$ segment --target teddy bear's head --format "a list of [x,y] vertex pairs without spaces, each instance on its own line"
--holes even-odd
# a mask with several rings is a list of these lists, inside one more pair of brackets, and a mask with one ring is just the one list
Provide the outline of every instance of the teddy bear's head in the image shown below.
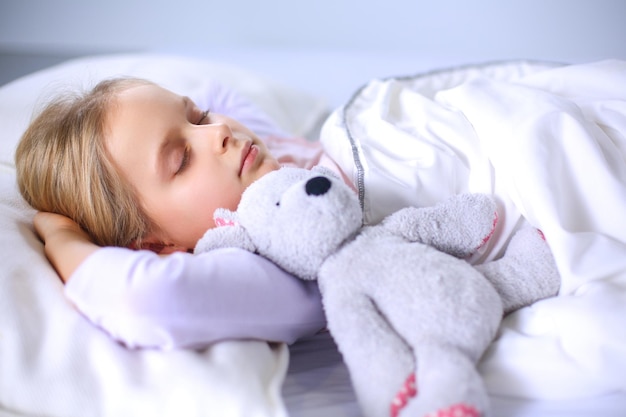
[[215,212],[216,224],[236,224],[242,227],[245,233],[258,253],[273,261],[286,270],[304,279],[315,279],[320,266],[325,259],[337,250],[342,243],[360,229],[362,222],[362,213],[358,198],[354,191],[327,169],[308,170],[297,168],[283,167],[264,176],[249,186],[243,194],[236,213],[221,209]]

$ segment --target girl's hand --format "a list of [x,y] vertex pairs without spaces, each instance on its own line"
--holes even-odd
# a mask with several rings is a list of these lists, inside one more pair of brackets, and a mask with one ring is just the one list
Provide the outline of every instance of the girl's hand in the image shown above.
[[59,275],[63,282],[67,282],[71,275],[86,258],[100,248],[95,245],[77,223],[66,217],[58,214],[43,212],[38,212],[34,218],[34,223],[35,229],[40,238],[44,243],[44,250],[47,257]]
[[74,221],[69,218],[59,214],[44,212],[37,212],[33,220],[35,229],[40,238],[44,243],[53,238],[56,233],[69,233],[84,234],[81,228]]

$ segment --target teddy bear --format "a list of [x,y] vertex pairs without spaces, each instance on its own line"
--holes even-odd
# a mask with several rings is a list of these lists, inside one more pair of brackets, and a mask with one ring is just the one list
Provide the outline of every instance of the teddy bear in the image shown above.
[[366,417],[399,416],[482,416],[490,414],[488,396],[476,364],[494,338],[504,313],[557,293],[561,281],[547,244],[537,230],[530,228],[520,229],[512,239],[502,259],[474,267],[465,259],[489,240],[497,221],[496,204],[490,196],[479,194],[461,194],[432,207],[408,207],[395,212],[376,225],[363,225],[362,209],[355,191],[328,170],[283,167],[260,178],[246,189],[236,211],[218,209],[213,216],[217,227],[206,232],[195,248],[196,253],[222,247],[238,247],[260,254],[301,279],[317,279],[329,330],[347,366],[358,403]]

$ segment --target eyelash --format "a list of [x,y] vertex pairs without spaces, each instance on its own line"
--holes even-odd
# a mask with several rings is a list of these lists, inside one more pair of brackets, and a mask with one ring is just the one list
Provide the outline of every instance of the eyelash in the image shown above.
[[206,119],[208,118],[210,111],[211,110],[205,110],[202,114],[199,120],[196,124],[199,125]]
[[[175,173],[175,175],[178,175],[184,171],[187,166],[189,161],[190,151],[188,146],[186,146],[184,150],[183,157],[181,163],[179,167]],[[206,111],[203,111],[200,118],[196,124],[199,125],[208,117],[210,111],[208,110],[204,110]]]
[[187,145],[184,150],[184,151],[181,163],[179,167],[175,173],[175,175],[178,175],[184,171],[187,166],[189,161],[190,151],[189,147]]

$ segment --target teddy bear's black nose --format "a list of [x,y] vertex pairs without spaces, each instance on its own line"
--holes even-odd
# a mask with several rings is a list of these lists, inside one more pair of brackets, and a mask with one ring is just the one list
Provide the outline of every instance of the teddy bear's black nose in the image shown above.
[[319,196],[325,194],[331,187],[331,181],[325,177],[319,176],[309,179],[306,184],[305,188],[307,195]]

